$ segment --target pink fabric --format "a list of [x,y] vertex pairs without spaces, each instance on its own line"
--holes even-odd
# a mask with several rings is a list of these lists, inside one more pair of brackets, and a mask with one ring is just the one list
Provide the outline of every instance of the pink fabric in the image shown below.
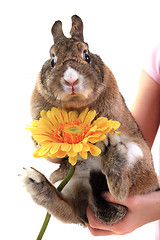
[[[160,42],[152,51],[147,58],[145,62],[144,70],[158,83],[160,84]],[[155,240],[160,240],[160,221],[157,221],[156,224],[156,233]]]
[[149,57],[146,62],[144,69],[154,80],[160,84],[160,42],[154,49]]

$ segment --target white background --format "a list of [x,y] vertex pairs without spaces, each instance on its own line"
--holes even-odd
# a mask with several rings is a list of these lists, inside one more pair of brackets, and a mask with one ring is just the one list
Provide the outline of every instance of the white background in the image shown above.
[[[160,1],[150,0],[151,1],[136,0],[111,0],[98,1],[90,0],[81,0],[77,1],[73,0],[44,1],[38,0],[18,1],[6,0],[0,3],[0,96],[1,100],[0,133],[1,144],[0,193],[0,217],[1,221],[0,230],[0,238],[4,240],[12,239],[21,240],[35,240],[45,216],[46,210],[34,204],[23,188],[17,175],[22,172],[22,168],[32,166],[43,172],[47,177],[57,167],[43,159],[34,159],[32,156],[34,150],[32,144],[29,131],[25,129],[26,125],[31,123],[29,104],[30,97],[37,75],[40,70],[42,65],[49,57],[49,51],[50,47],[53,43],[50,31],[53,23],[57,20],[62,20],[65,33],[68,37],[71,25],[71,17],[74,13],[78,15],[83,19],[84,25],[84,35],[85,41],[89,43],[91,52],[99,54],[104,61],[112,70],[115,75],[121,91],[130,109],[136,94],[141,69],[146,59],[146,55],[150,47],[160,40]],[[78,237],[81,239],[94,239],[87,229],[73,225],[66,225],[58,221],[52,217],[43,240],[60,239],[74,239]],[[126,236],[118,236],[104,237],[104,239],[140,239],[153,240],[155,236],[155,224],[149,224]],[[156,169],[158,172],[158,147],[155,146],[154,155]]]

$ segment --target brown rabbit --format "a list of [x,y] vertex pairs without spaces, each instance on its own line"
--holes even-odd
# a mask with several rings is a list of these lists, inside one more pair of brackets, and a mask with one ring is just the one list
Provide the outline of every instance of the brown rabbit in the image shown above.
[[85,108],[94,109],[99,113],[98,117],[103,116],[120,122],[121,124],[119,131],[121,132],[120,136],[114,134],[107,137],[100,145],[102,152],[99,157],[94,157],[90,154],[87,160],[82,159],[78,159],[74,176],[60,194],[52,184],[57,183],[66,176],[70,168],[70,166],[67,159],[63,159],[59,169],[52,173],[49,182],[42,173],[34,169],[24,169],[22,179],[27,190],[36,203],[46,208],[48,212],[60,220],[66,223],[78,223],[83,225],[87,222],[86,211],[86,206],[89,204],[98,220],[104,223],[113,224],[123,218],[127,210],[125,206],[115,204],[104,201],[101,196],[101,192],[105,190],[109,191],[118,200],[122,200],[129,196],[137,194],[144,194],[158,189],[158,180],[153,165],[151,153],[134,119],[128,109],[119,90],[115,79],[110,69],[106,66],[98,55],[93,54],[89,51],[88,44],[84,42],[83,35],[83,25],[82,20],[75,14],[72,18],[71,38],[65,37],[62,30],[62,24],[59,20],[54,24],[51,31],[54,39],[54,44],[50,50],[50,54],[51,58],[45,62],[39,74],[31,100],[31,111],[33,119],[39,119],[41,110],[48,110],[55,106],[63,108],[67,110],[76,110],[80,112]]

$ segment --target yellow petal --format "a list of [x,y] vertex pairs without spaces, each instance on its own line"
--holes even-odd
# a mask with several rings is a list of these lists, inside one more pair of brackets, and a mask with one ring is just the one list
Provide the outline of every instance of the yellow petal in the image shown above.
[[74,157],[69,157],[69,163],[73,166],[76,164],[77,160],[77,155]]
[[45,141],[49,141],[52,142],[51,138],[45,135],[33,135],[33,137],[37,142],[41,144]]
[[76,111],[70,111],[69,114],[69,121],[73,121],[78,118],[78,112]]
[[58,123],[63,123],[63,117],[62,117],[60,109],[53,107],[51,110],[52,114],[53,114],[55,119],[56,119]]
[[40,155],[38,156],[45,156],[45,154],[49,152],[51,147],[53,146],[50,144],[42,147],[41,147],[38,154]]
[[[92,134],[87,137],[86,136],[87,141],[92,141],[90,140],[94,141],[94,138],[96,140],[100,138],[102,134],[100,132],[96,132]],[[84,138],[84,140],[85,140],[85,139]]]
[[53,159],[57,157],[57,153],[55,154],[48,154],[48,158],[49,156],[52,160]]
[[116,121],[113,121],[113,126],[112,126],[114,129],[118,129],[120,127],[120,123]]
[[86,151],[82,151],[78,153],[80,154],[80,156],[85,159],[87,159],[88,155]]
[[96,115],[96,111],[94,110],[92,110],[88,112],[86,117],[84,121],[84,124],[88,126],[90,125],[92,121],[95,117]]
[[34,128],[36,132],[36,130],[42,131],[41,132],[41,134],[47,133],[51,133],[51,132],[54,127],[53,128],[53,124],[50,123],[48,119],[46,120],[43,119],[43,123],[42,121],[40,121],[38,126]]
[[62,144],[63,143],[53,143],[51,150],[50,148],[50,153],[53,154],[55,154],[59,149]]
[[39,155],[40,148],[38,149],[33,153],[33,157],[38,158],[40,158],[43,157]]
[[90,129],[89,130],[86,134],[86,138],[87,137],[91,135],[96,133],[97,131],[97,126],[96,125],[94,126]]
[[101,152],[101,150],[96,146],[92,144],[88,144],[90,145],[90,153],[94,156],[99,156]]
[[104,123],[108,122],[108,119],[104,117],[99,117],[98,119],[93,122],[97,125],[100,125]]
[[36,127],[39,122],[39,120],[34,120],[32,123],[32,124],[31,128],[32,126],[35,127]]
[[61,146],[61,150],[64,151],[69,152],[67,151],[71,151],[70,150],[72,146],[72,145],[67,143],[63,143]]
[[84,121],[88,112],[88,108],[87,108],[83,110],[80,114],[78,118],[79,118],[81,122],[85,122]]
[[89,142],[94,143],[99,142],[97,141],[102,141],[107,137],[105,136],[107,135],[104,134],[100,135],[100,136],[96,138],[95,136],[95,138],[93,137],[89,138]]
[[45,130],[47,129],[40,126],[37,127],[31,127],[30,129],[31,133],[36,135],[41,134],[48,134],[52,131],[51,130],[47,131],[49,130]]
[[55,118],[55,116],[52,111],[48,111],[47,114],[48,119],[52,124],[52,130],[53,128],[53,127],[58,128],[59,124],[59,120],[58,122],[57,118]]
[[119,135],[121,134],[121,132],[115,131],[116,134]]
[[90,129],[86,135],[92,133],[90,132],[95,132],[97,130],[97,126],[95,124],[94,126],[90,128]]
[[44,111],[43,109],[40,113],[40,116],[43,117],[46,113],[45,109]]
[[66,156],[66,152],[59,150],[56,155],[57,158],[64,158]]
[[66,110],[62,109],[61,110],[61,114],[64,122],[68,122],[69,120],[68,114]]
[[75,157],[77,154],[77,152],[73,151],[72,147],[70,150],[70,151],[67,152],[67,155],[70,157]]
[[83,147],[83,144],[81,143],[77,143],[79,144],[74,144],[72,145],[73,149],[73,151],[77,153],[78,152],[82,151]]
[[86,143],[83,143],[83,150],[81,151],[89,151],[90,150],[90,146]]

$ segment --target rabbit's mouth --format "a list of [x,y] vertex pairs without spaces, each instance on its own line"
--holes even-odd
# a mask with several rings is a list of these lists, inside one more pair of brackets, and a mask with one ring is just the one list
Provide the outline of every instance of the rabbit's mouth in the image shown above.
[[77,109],[87,106],[91,99],[90,96],[90,92],[86,89],[87,90],[82,93],[72,92],[68,93],[64,92],[59,93],[56,99],[56,102],[53,102],[54,106],[57,103],[59,107],[66,108],[68,109],[69,108]]
[[86,99],[86,96],[80,93],[74,93],[72,92],[71,94],[67,94],[63,99],[62,101],[66,101],[64,102],[68,101],[66,102],[75,101],[73,102]]

